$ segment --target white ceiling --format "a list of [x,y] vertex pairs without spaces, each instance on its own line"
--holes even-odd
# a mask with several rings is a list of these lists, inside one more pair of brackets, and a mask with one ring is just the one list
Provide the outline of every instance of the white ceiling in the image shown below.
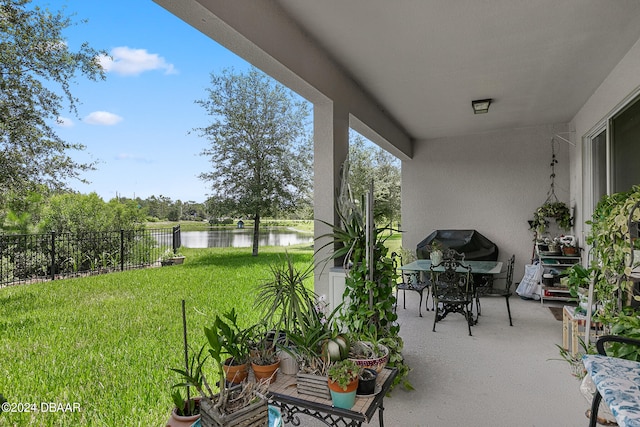
[[[640,36],[640,0],[303,0],[275,0],[286,13],[339,64],[356,81],[378,101],[413,138],[420,139],[485,132],[490,130],[569,122],[589,97]],[[474,116],[470,101],[483,98],[495,99],[488,114]]]

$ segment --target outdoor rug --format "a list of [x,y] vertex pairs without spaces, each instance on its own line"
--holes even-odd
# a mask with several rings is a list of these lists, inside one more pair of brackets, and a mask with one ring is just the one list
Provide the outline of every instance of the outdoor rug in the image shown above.
[[561,307],[549,307],[549,309],[557,321],[562,321],[563,315],[563,308]]

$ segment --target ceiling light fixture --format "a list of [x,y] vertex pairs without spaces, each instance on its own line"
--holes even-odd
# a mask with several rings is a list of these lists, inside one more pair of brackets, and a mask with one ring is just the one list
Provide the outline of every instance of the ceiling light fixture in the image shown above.
[[472,105],[474,112],[474,114],[483,114],[488,112],[492,99],[484,99],[482,100],[476,100],[472,101]]

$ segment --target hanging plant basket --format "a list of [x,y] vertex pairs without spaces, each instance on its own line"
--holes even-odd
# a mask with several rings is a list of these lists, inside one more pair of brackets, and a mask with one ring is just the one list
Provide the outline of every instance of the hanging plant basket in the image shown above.
[[566,231],[570,230],[573,224],[573,219],[570,208],[563,202],[558,201],[555,191],[555,167],[558,162],[555,152],[554,140],[552,137],[551,142],[552,156],[550,164],[551,171],[550,178],[550,188],[547,194],[547,198],[543,204],[534,211],[534,217],[532,221],[529,221],[530,229],[539,235],[545,232],[549,223],[548,219],[555,219],[559,228]]
[[540,234],[544,233],[548,225],[548,219],[555,219],[556,222],[559,228],[566,231],[570,230],[573,223],[573,219],[570,208],[564,202],[553,201],[555,202],[545,202],[542,206],[538,207],[534,213],[534,219],[530,223],[530,228]]

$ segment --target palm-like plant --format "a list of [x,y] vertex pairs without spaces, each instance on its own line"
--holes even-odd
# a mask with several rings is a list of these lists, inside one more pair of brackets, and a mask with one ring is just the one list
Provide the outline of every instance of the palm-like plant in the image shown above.
[[304,284],[312,276],[313,270],[311,265],[303,270],[297,269],[290,255],[285,252],[285,262],[269,266],[273,279],[260,285],[256,299],[256,305],[264,314],[263,320],[266,324],[273,325],[277,332],[282,330],[287,331],[300,331],[309,320],[309,316],[313,315],[313,309],[316,298],[315,293]]

